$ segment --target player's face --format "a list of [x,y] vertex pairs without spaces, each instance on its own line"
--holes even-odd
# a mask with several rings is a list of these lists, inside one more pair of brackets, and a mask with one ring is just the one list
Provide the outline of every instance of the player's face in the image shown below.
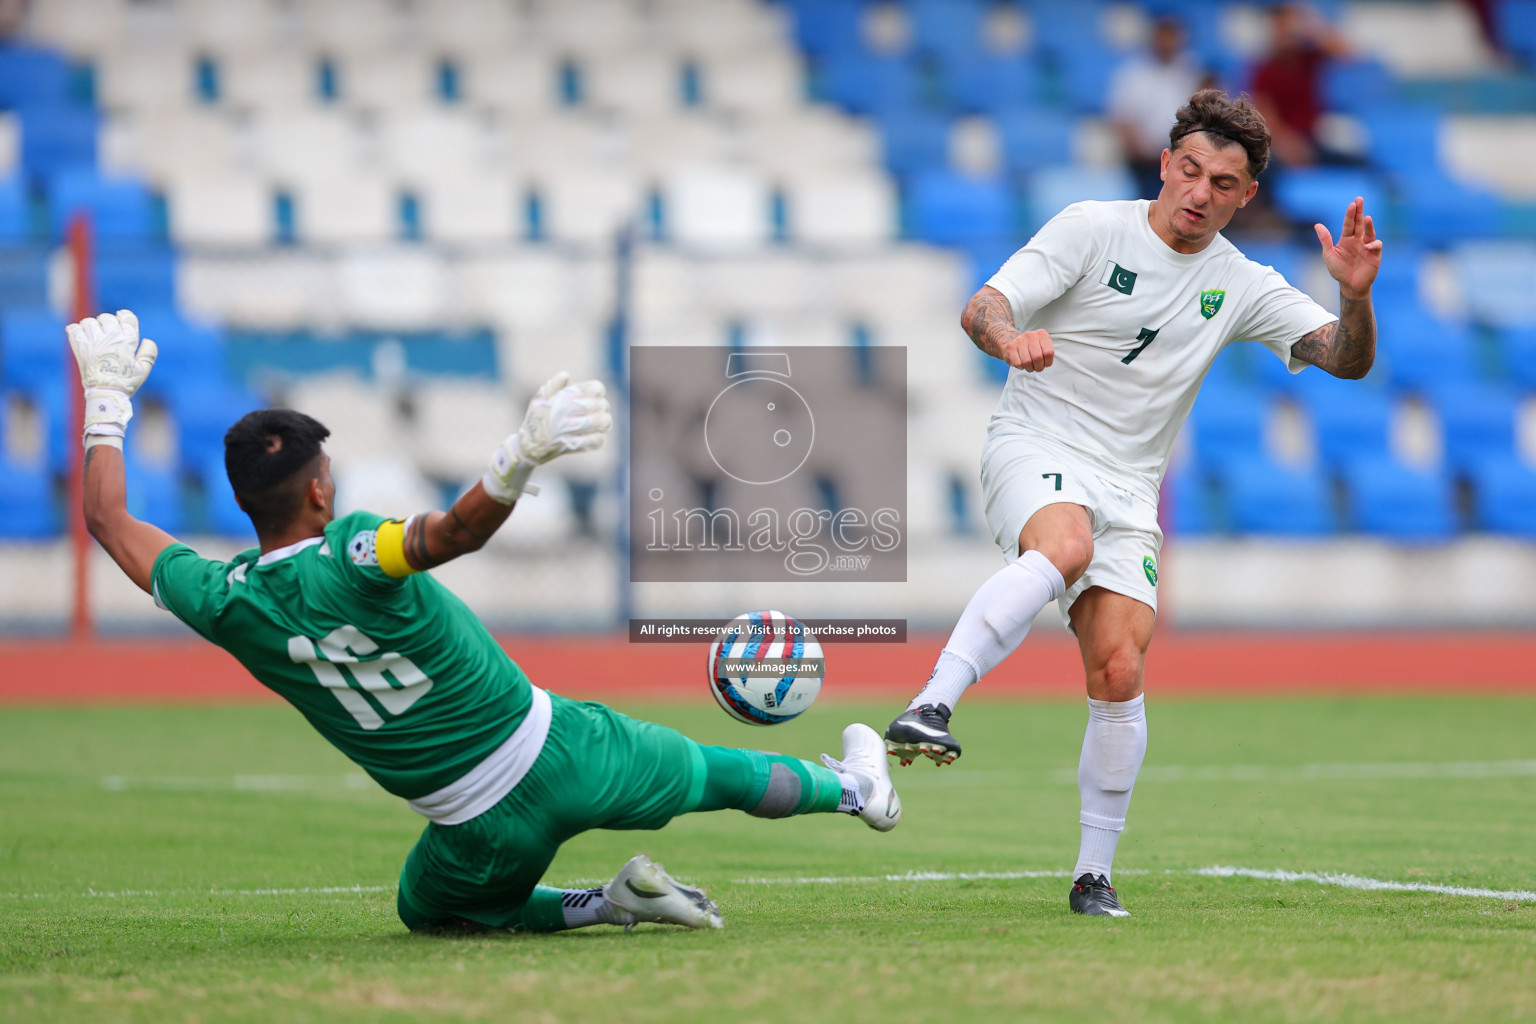
[[1236,210],[1251,200],[1258,186],[1248,175],[1246,150],[1235,144],[1215,144],[1205,132],[1184,137],[1178,150],[1165,150],[1162,159],[1163,186],[1156,203],[1154,219],[1166,232],[1165,240],[1180,252],[1197,252],[1204,248],[1216,234],[1227,226]]

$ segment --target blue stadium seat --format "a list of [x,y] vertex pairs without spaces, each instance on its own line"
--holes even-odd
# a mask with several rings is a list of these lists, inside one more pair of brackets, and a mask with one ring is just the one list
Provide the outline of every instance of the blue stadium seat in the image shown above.
[[1462,244],[1453,250],[1452,258],[1467,306],[1468,315],[1474,322],[1495,327],[1536,326],[1536,244],[1527,240]]
[[1466,325],[1440,318],[1421,307],[1378,307],[1378,346],[1377,365],[1372,372],[1373,377],[1384,370],[1395,386],[1427,393],[1445,385],[1477,380],[1478,372],[1475,340]]
[[102,309],[165,307],[175,306],[175,260],[173,251],[169,247],[158,245],[103,244],[98,248],[96,264],[96,284],[98,304]]
[[1435,167],[1401,175],[1398,182],[1403,210],[1403,225],[1416,240],[1427,245],[1450,244],[1468,239],[1497,237],[1502,231],[1503,209],[1499,198],[1487,190],[1456,181]]
[[131,179],[104,178],[91,168],[73,168],[57,174],[50,185],[49,193],[53,237],[62,239],[69,221],[78,213],[85,213],[91,220],[94,239],[102,241],[137,241],[151,238],[156,233],[156,218],[151,193],[142,183]]
[[61,528],[52,475],[46,467],[13,464],[0,452],[0,536],[8,540],[41,540],[57,535]]
[[1314,369],[1307,372],[1315,378],[1301,391],[1300,398],[1312,425],[1318,457],[1324,465],[1337,468],[1355,460],[1388,458],[1390,451],[1392,403],[1383,391],[1356,381],[1340,381]]
[[1365,459],[1346,465],[1344,475],[1355,526],[1364,532],[1402,541],[1426,541],[1449,538],[1457,527],[1450,484],[1444,474],[1414,469],[1388,459]]
[[204,527],[216,535],[254,540],[254,530],[249,519],[239,506],[230,487],[222,455],[204,462],[200,475],[204,497]]
[[1075,123],[1072,118],[1054,109],[1042,107],[1015,107],[999,112],[995,117],[996,125],[1002,144],[1005,164],[1011,173],[1030,173],[1045,167],[1053,167],[1072,163]]
[[1528,390],[1536,390],[1536,326],[1505,330],[1501,336],[1501,347],[1504,367],[1514,383]]
[[1201,464],[1210,471],[1235,463],[1267,461],[1265,450],[1265,432],[1270,403],[1262,393],[1247,387],[1216,388],[1200,393],[1190,417],[1195,454]]
[[1124,58],[1107,49],[1085,46],[1057,65],[1063,100],[1074,109],[1083,113],[1096,114],[1103,111],[1107,103],[1109,86],[1116,67]]
[[974,58],[983,51],[984,5],[976,0],[907,0],[912,37],[918,49],[941,57]]
[[1310,250],[1304,250],[1295,243],[1271,241],[1244,241],[1239,248],[1246,257],[1254,262],[1271,267],[1281,274],[1287,281],[1295,283],[1300,281],[1305,257],[1310,255]]
[[1101,20],[1105,6],[1097,0],[1025,0],[1023,5],[1029,17],[1035,45],[1055,55],[1059,61],[1068,62],[1091,48],[1102,47]]
[[948,148],[951,125],[947,116],[931,112],[903,109],[891,111],[880,119],[886,164],[893,174],[904,177],[928,171],[943,170],[948,164]]
[[1407,306],[1417,307],[1421,305],[1419,290],[1419,275],[1424,253],[1411,241],[1393,241],[1392,246],[1392,258],[1383,262],[1373,286],[1373,300],[1377,309]]
[[1327,61],[1321,74],[1321,85],[1324,104],[1328,109],[1346,113],[1358,114],[1390,104],[1396,97],[1396,84],[1388,68],[1377,60],[1366,58]]
[[1193,465],[1183,462],[1171,469],[1163,487],[1164,497],[1161,512],[1170,519],[1171,532],[1179,536],[1197,536],[1215,532],[1217,525],[1212,492],[1208,478]]
[[1264,456],[1226,464],[1215,474],[1224,491],[1233,530],[1239,533],[1257,533],[1296,536],[1314,536],[1332,533],[1335,527],[1328,481],[1317,471],[1279,466]]
[[143,388],[144,395],[166,398],[188,391],[200,389],[216,390],[227,383],[228,374],[224,358],[224,339],[221,332],[209,326],[185,321],[173,307],[141,304],[135,308],[139,317],[142,334],[154,340],[162,356]]
[[1484,530],[1536,538],[1536,471],[1512,455],[1481,460],[1471,465],[1468,473],[1472,486],[1475,525]]
[[147,464],[133,456],[133,435],[130,430],[125,453],[125,462],[128,512],[136,518],[151,523],[172,534],[185,533],[186,515],[179,470],[174,466],[156,466]]
[[98,116],[95,111],[72,104],[30,104],[18,109],[22,128],[22,168],[33,181],[42,181],[65,169],[95,166],[97,157]]
[[982,53],[954,57],[939,63],[941,87],[947,102],[958,111],[966,113],[983,113],[996,116],[1009,109],[1038,103],[1041,98],[1041,70],[1034,60],[1024,55],[997,55]]
[[1066,207],[1080,201],[1109,201],[1133,199],[1137,197],[1136,181],[1125,168],[1092,168],[1073,166],[1062,166],[1042,170],[1030,176],[1026,197],[1031,230],[1037,228]]
[[796,38],[802,49],[815,56],[856,51],[859,47],[862,6],[857,0],[793,0],[789,5],[794,10]]
[[1323,223],[1337,240],[1348,204],[1357,196],[1364,197],[1366,211],[1379,211],[1371,215],[1375,218],[1385,209],[1385,195],[1373,173],[1362,169],[1326,168],[1287,168],[1275,184],[1275,201],[1283,214],[1303,224]]
[[71,369],[61,364],[57,374],[52,380],[37,380],[22,386],[7,382],[0,384],[0,407],[14,399],[28,402],[41,419],[47,469],[56,474],[66,470],[80,443],[79,427],[69,411],[70,391],[65,388],[78,389],[77,378],[63,376]]
[[1520,57],[1528,64],[1536,64],[1536,0],[1500,0],[1497,6],[1495,18],[1499,39],[1506,49]]
[[1412,173],[1422,169],[1435,167],[1439,161],[1439,136],[1442,119],[1440,113],[1432,108],[1416,106],[1397,106],[1363,109],[1362,116],[1370,138],[1370,158],[1374,164],[1390,171]]
[[44,308],[23,309],[9,308],[0,313],[0,377],[9,385],[30,391],[40,386],[57,383],[68,369],[64,320]]
[[221,382],[207,387],[179,389],[170,396],[170,408],[176,420],[180,442],[180,455],[184,468],[194,472],[214,460],[223,460],[223,436],[235,422],[247,413],[264,406],[259,399],[244,388]]
[[1013,201],[1009,188],[1000,180],[974,178],[948,172],[935,172],[915,178],[910,190],[910,222],[914,237],[939,244],[960,244],[1009,235],[1013,220]]
[[26,184],[18,175],[0,180],[0,243],[8,245],[24,242],[30,235],[29,197]]
[[906,58],[877,56],[861,53],[847,53],[828,58],[819,77],[820,96],[854,113],[871,114],[881,110],[909,110],[919,106],[922,99],[920,79],[912,62]]
[[6,306],[24,308],[45,306],[48,301],[48,271],[52,248],[40,245],[0,246],[0,295],[5,296]]
[[1503,388],[1482,384],[1463,384],[1438,389],[1431,399],[1441,424],[1445,457],[1452,467],[1463,468],[1489,458],[1513,457],[1516,440],[1516,424],[1519,404],[1515,394]]
[[61,105],[68,102],[70,73],[68,62],[63,56],[53,51],[23,44],[5,43],[0,45],[0,108],[14,108],[41,105]]

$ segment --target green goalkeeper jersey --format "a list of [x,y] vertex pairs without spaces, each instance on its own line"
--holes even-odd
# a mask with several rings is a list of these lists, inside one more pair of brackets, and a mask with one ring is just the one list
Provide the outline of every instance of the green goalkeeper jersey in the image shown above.
[[393,794],[413,801],[461,779],[504,743],[528,714],[534,695],[528,679],[463,602],[426,573],[394,578],[379,569],[374,537],[385,517],[358,511],[331,521],[322,535],[262,555],[252,548],[227,563],[201,558],[185,544],[172,544],[157,557],[153,572],[154,600],[207,639],[228,651],[259,681],[295,706],[325,738]]

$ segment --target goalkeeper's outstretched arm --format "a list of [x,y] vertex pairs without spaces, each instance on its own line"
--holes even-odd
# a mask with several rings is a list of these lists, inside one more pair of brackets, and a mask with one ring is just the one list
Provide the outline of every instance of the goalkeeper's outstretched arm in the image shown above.
[[83,512],[88,529],[130,579],[148,593],[156,557],[176,539],[156,526],[137,520],[127,512],[125,470],[122,449],[127,423],[132,417],[131,398],[150,372],[157,356],[156,344],[148,339],[140,340],[138,320],[131,311],[121,310],[116,314],[103,314],[68,326],[67,335],[79,369],[85,397],[83,495]]
[[570,384],[568,374],[561,372],[537,391],[518,431],[507,438],[496,451],[482,480],[460,496],[450,509],[415,515],[402,524],[388,524],[379,531],[377,548],[381,567],[392,576],[429,569],[482,547],[508,517],[520,494],[531,490],[528,479],[534,468],[559,456],[599,448],[613,422],[603,383],[593,380]]

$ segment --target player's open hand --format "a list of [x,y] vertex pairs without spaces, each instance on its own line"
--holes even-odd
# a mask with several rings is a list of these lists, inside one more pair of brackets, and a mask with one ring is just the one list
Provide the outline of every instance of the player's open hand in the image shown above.
[[566,453],[591,450],[601,447],[605,435],[612,425],[611,410],[602,381],[590,380],[569,384],[569,374],[563,371],[542,386],[533,398],[517,435],[520,457],[539,465]]
[[1032,372],[1039,372],[1052,365],[1054,360],[1054,350],[1052,341],[1048,332],[1041,329],[1019,332],[1011,339],[1001,343],[999,355],[1009,366]]
[[1326,226],[1320,223],[1313,225],[1322,248],[1322,254],[1330,275],[1339,282],[1342,296],[1351,299],[1361,299],[1366,297],[1380,269],[1383,244],[1376,236],[1373,219],[1364,213],[1363,197],[1357,197],[1347,208],[1340,237],[1336,245]]

